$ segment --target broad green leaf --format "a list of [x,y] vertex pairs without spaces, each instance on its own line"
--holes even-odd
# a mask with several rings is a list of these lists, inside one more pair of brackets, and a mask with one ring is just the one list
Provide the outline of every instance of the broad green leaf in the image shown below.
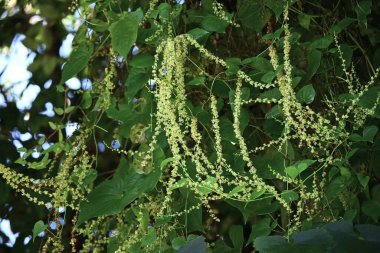
[[146,235],[145,235],[141,238],[142,244],[143,246],[150,245],[155,243],[157,239],[157,236],[156,231],[154,227],[148,227],[148,231]]
[[289,166],[285,168],[285,172],[293,179],[295,179],[299,174],[299,173],[298,169],[294,166]]
[[167,158],[161,162],[160,167],[162,171],[170,162],[174,161],[174,157],[170,157],[168,158]]
[[250,196],[250,200],[254,200],[258,198],[264,194],[266,190],[264,189],[258,190],[256,189],[252,191]]
[[203,29],[199,28],[195,28],[187,32],[189,34],[196,40],[198,40],[202,38],[206,37],[211,33]]
[[272,230],[270,223],[271,222],[270,218],[264,218],[260,220],[252,225],[252,230],[249,238],[247,243],[250,243],[254,241],[254,239],[255,239],[260,236],[266,236],[270,234]]
[[275,73],[274,71],[270,71],[266,73],[261,77],[261,81],[265,83],[271,83],[275,77]]
[[269,33],[262,36],[263,39],[276,39],[280,38],[282,33],[283,33],[284,29],[285,28],[280,27],[282,28],[277,29],[274,33]]
[[234,225],[230,227],[228,233],[231,240],[235,249],[237,249],[241,251],[243,247],[244,241],[243,227],[239,225]]
[[378,184],[374,186],[371,189],[371,193],[372,199],[380,201],[380,184]]
[[56,113],[59,115],[63,115],[64,111],[62,108],[54,107],[55,114]]
[[242,64],[246,64],[251,66],[255,69],[263,73],[266,73],[270,71],[273,71],[273,68],[269,60],[265,58],[260,56],[255,56],[257,57],[252,57],[244,59],[242,62]]
[[[203,223],[202,212],[202,206],[199,204],[201,203],[197,195],[193,191],[186,188],[179,188],[180,198],[176,202],[176,210],[184,213],[179,218],[179,222],[182,224],[187,224],[186,227],[187,231],[196,231],[204,233],[205,232]],[[188,210],[193,207],[191,211]]]
[[49,153],[46,153],[42,159],[42,160],[38,162],[34,162],[28,163],[28,168],[31,169],[38,170],[45,169],[50,162],[51,160],[49,158]]
[[362,107],[369,109],[373,107],[375,105],[378,94],[379,96],[380,91],[380,87],[376,86],[372,87],[371,87],[366,91],[364,93],[360,98],[358,105],[360,105]]
[[186,244],[186,241],[184,237],[178,237],[174,238],[171,242],[171,244],[174,250],[179,250],[182,246]]
[[175,183],[174,183],[172,187],[168,188],[171,190],[172,190],[183,187],[187,185],[188,185],[189,181],[189,179],[185,178],[183,178],[181,179]]
[[129,63],[130,66],[137,68],[148,68],[152,66],[154,62],[154,58],[152,55],[148,54],[140,54],[142,55],[137,55],[133,57],[133,58]]
[[81,105],[80,103],[81,108],[85,109],[89,109],[91,107],[92,103],[92,99],[91,92],[87,91],[85,91],[82,97]]
[[310,15],[304,14],[302,13],[297,16],[298,18],[299,25],[304,28],[308,30],[309,30],[310,23],[311,17]]
[[229,197],[230,197],[238,193],[243,191],[244,190],[246,186],[245,184],[240,184],[242,185],[239,185],[233,188],[227,195]]
[[355,19],[348,17],[345,18],[341,20],[331,28],[331,32],[339,33],[349,26],[350,25],[355,21]]
[[160,216],[162,217],[157,217],[154,224],[154,227],[159,227],[167,223],[171,220],[171,216]]
[[357,2],[357,4],[355,8],[355,10],[357,17],[361,24],[363,24],[366,28],[367,26],[367,17],[370,13],[371,15],[372,0],[362,0],[364,1]]
[[[141,196],[141,194],[154,188],[160,177],[161,173],[160,167],[158,162],[154,163],[155,168],[152,173],[145,175],[136,173],[126,160],[122,159],[117,171],[111,180],[105,181],[97,186],[87,197],[87,199],[81,202],[77,226],[78,226],[89,219],[96,217],[118,213],[137,198]],[[163,150],[157,149],[154,153],[154,161],[160,161],[164,158]]]
[[348,220],[353,221],[355,218],[358,212],[358,210],[356,209],[350,209],[346,211],[345,210],[344,217],[343,215],[344,220]]
[[321,62],[322,54],[319,50],[311,50],[307,56],[308,64],[307,75],[306,73],[305,81],[307,81],[311,79],[317,72],[319,68]]
[[380,202],[376,200],[367,200],[369,201],[364,201],[361,208],[363,213],[370,217],[376,222],[377,222],[380,216]]
[[138,27],[139,23],[135,16],[130,13],[124,13],[123,17],[119,20],[111,24],[109,28],[110,33],[111,37],[112,46],[114,50],[126,59],[131,48],[135,42],[137,38]]
[[93,52],[93,44],[84,41],[80,43],[78,47],[73,50],[69,58],[63,67],[62,72],[61,80],[60,80],[59,84],[63,84],[64,83],[68,80],[73,77],[81,71],[87,66]]
[[[242,1],[242,3],[237,14],[237,18],[242,22],[243,26],[244,26],[251,29],[256,32],[261,34],[263,28],[267,23],[271,14],[269,10],[265,7],[265,2],[257,1]],[[279,11],[275,7],[273,4],[274,9],[275,9],[277,14],[279,14]],[[282,3],[278,6],[282,8]],[[267,4],[270,4],[270,1],[268,1]]]
[[107,30],[108,28],[108,23],[107,23],[102,20],[98,19],[92,19],[89,23],[88,21],[89,27],[90,28],[94,30],[94,31],[103,32]]
[[306,104],[310,104],[314,101],[316,93],[312,85],[310,84],[308,85],[306,85],[299,90],[296,95],[297,99],[302,103]]
[[228,24],[226,21],[222,20],[217,17],[213,15],[208,15],[202,20],[201,24],[203,28],[204,29],[210,32],[213,32],[224,33],[228,25]]
[[358,134],[354,133],[355,134],[351,134],[349,137],[349,140],[356,142],[359,142],[363,140],[362,136]]
[[216,188],[217,178],[209,176],[208,176],[206,180],[204,180],[198,188],[199,191],[203,194],[208,194],[216,190]]
[[272,198],[264,198],[262,199],[258,199],[254,201],[250,202],[246,202],[238,201],[230,199],[225,200],[226,202],[232,206],[236,207],[242,213],[244,220],[244,222],[247,222],[248,218],[252,215],[260,215],[269,214],[275,212],[280,206],[278,202],[274,201],[272,201]]
[[299,194],[292,190],[286,190],[281,193],[282,198],[288,203],[295,201],[299,199]]
[[320,38],[317,39],[312,42],[308,48],[309,50],[320,49],[324,49],[328,48],[333,41],[333,40],[332,36],[328,35],[327,36]]
[[363,136],[362,140],[365,141],[374,143],[373,142],[373,140],[375,136],[378,131],[378,127],[373,125],[371,126],[366,127],[363,131]]
[[265,118],[270,119],[275,119],[281,117],[283,114],[282,109],[280,105],[276,105],[274,106],[265,114]]
[[187,83],[189,85],[196,86],[204,84],[205,80],[205,77],[204,76],[200,76],[196,78]]
[[148,83],[149,78],[150,74],[146,71],[142,69],[137,68],[133,68],[129,74],[127,79],[126,81],[127,89],[126,94],[128,98],[132,100],[134,97],[138,92],[140,90],[144,87],[144,85]]
[[227,28],[228,24],[226,21],[222,20],[217,17],[212,15],[208,15],[202,20],[201,24],[204,29],[210,32],[213,32],[224,33],[226,28]]
[[[257,237],[254,241],[254,245],[255,249],[259,251],[260,253],[262,252],[266,253],[266,252],[270,253],[283,252],[288,252],[286,251],[281,251],[278,249],[288,249],[289,245],[286,241],[284,237],[280,236],[259,236],[261,237]],[[295,252],[293,251],[287,251],[290,252]]]
[[278,0],[268,0],[264,2],[268,8],[272,10],[276,17],[276,20],[280,20],[279,19],[281,15],[284,10],[285,4],[282,2]]
[[34,224],[33,233],[33,243],[35,239],[35,238],[49,226],[47,225],[41,220],[40,220],[38,221]]
[[343,177],[347,178],[347,179],[351,177],[351,171],[347,168],[342,166],[338,169],[340,169],[340,173]]
[[311,160],[307,159],[306,160],[298,161],[294,164],[285,168],[285,172],[293,179],[297,178],[296,177],[310,166],[315,163],[315,160]]
[[356,173],[359,183],[361,184],[363,188],[367,188],[369,180],[370,180],[370,177],[361,173]]

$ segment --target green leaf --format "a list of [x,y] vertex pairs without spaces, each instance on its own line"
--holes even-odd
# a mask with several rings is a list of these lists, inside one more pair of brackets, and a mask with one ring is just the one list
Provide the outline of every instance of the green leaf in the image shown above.
[[183,187],[187,185],[188,185],[189,181],[189,179],[185,178],[183,178],[181,179],[175,183],[174,183],[172,187],[168,188],[171,190],[172,190]]
[[217,178],[209,176],[208,176],[206,180],[204,180],[198,188],[199,191],[203,194],[208,194],[216,190],[216,185],[215,185],[217,182]]
[[263,57],[257,56],[256,57],[252,57],[244,59],[242,62],[242,64],[247,64],[251,66],[255,69],[258,70],[263,73],[266,73],[270,71],[273,71],[273,68],[269,60]]
[[366,91],[364,93],[360,98],[358,105],[365,108],[370,109],[376,104],[377,96],[378,96],[380,91],[380,87],[376,86],[372,87],[371,87]]
[[49,226],[45,224],[44,223],[42,220],[37,221],[34,225],[33,232],[33,241],[34,243],[35,238]]
[[369,201],[364,201],[361,208],[363,213],[370,217],[376,222],[377,222],[380,216],[380,202],[376,200],[367,200]]
[[279,251],[280,248],[284,249],[288,247],[289,247],[289,245],[286,241],[284,237],[280,236],[259,236],[261,237],[257,237],[254,241],[254,248],[260,252],[267,253],[286,252],[295,252],[293,251]]
[[226,21],[222,20],[217,17],[212,15],[208,15],[202,20],[201,24],[204,29],[210,32],[213,32],[224,33],[226,28],[228,25],[228,23]]
[[363,24],[367,29],[367,17],[370,13],[371,15],[372,0],[365,0],[357,3],[357,7],[356,5],[355,10],[357,17],[361,24]]
[[38,162],[34,162],[28,163],[28,167],[29,169],[33,169],[38,170],[45,169],[50,162],[51,161],[47,158],[49,158],[49,154],[47,152],[42,159],[42,160]]
[[275,88],[268,90],[260,94],[258,98],[261,99],[277,99],[277,100],[281,98],[282,96],[280,90],[279,92],[279,88]]
[[87,91],[85,91],[83,95],[82,100],[80,104],[81,108],[85,109],[89,109],[91,107],[92,103],[92,99],[91,92]]
[[119,20],[111,24],[109,28],[111,39],[113,49],[126,59],[131,48],[135,42],[137,38],[138,27],[139,23],[135,16],[131,13],[124,13],[123,17]]
[[62,108],[60,108],[54,107],[55,114],[56,113],[59,115],[63,115],[64,111]]
[[295,201],[299,199],[299,194],[294,191],[290,190],[286,190],[281,193],[282,198],[288,203]]
[[171,242],[172,248],[175,250],[179,250],[182,246],[186,244],[186,241],[184,237],[178,237],[174,238]]
[[150,74],[145,71],[145,70],[137,68],[133,68],[129,74],[127,79],[126,82],[127,88],[126,95],[131,101],[138,92],[140,90],[144,87],[144,85],[148,83],[149,78]]
[[311,50],[308,55],[307,57],[308,61],[308,66],[307,73],[305,78],[305,82],[309,80],[316,74],[321,62],[322,54],[319,50]]
[[243,227],[239,225],[234,225],[230,227],[228,233],[231,240],[235,249],[237,249],[240,251],[241,251],[243,247],[244,241]]
[[159,227],[167,223],[171,220],[171,216],[160,216],[162,217],[157,217],[154,224],[154,227]]
[[285,168],[285,172],[293,179],[295,179],[299,174],[305,170],[310,166],[315,163],[315,160],[311,160],[307,159],[307,160],[298,161],[294,164]]
[[355,19],[348,17],[345,18],[341,20],[331,28],[331,32],[339,33],[349,26],[350,25],[355,21]]
[[[180,199],[177,199],[177,206],[176,210],[184,213],[179,218],[180,224],[186,224],[187,231],[197,231],[205,233],[204,226],[203,227],[202,208],[201,203],[198,196],[191,190],[187,188],[179,188],[180,195]],[[190,210],[188,209],[194,207]]]
[[123,158],[121,161],[117,171],[111,180],[104,181],[95,188],[80,205],[79,215],[77,225],[78,226],[89,219],[96,217],[118,213],[137,198],[141,196],[141,194],[154,188],[158,181],[161,175],[160,165],[157,161],[161,161],[164,156],[162,149],[158,149],[154,152],[154,156],[153,160],[155,169],[149,175],[140,174],[136,173],[134,169],[130,167],[127,161]]
[[200,76],[194,79],[189,82],[188,81],[188,85],[196,86],[204,84],[205,80],[205,77],[204,76]]
[[244,183],[242,184],[237,186],[232,189],[227,195],[229,197],[230,197],[244,190],[246,186]]
[[259,190],[255,189],[251,192],[250,199],[250,200],[254,200],[258,198],[264,194],[266,190],[264,189]]
[[165,159],[161,162],[160,166],[161,170],[165,167],[171,162],[175,160],[174,157],[170,157]]
[[361,184],[363,188],[367,188],[369,180],[370,180],[370,177],[361,173],[356,173],[359,183]]
[[[263,28],[267,23],[271,14],[269,10],[265,7],[264,2],[260,1],[242,1],[242,3],[239,7],[239,10],[237,14],[237,17],[245,27],[249,28],[258,33],[261,34]],[[276,9],[276,13],[279,14],[279,12],[273,4],[273,9]],[[283,7],[283,3],[279,3],[279,7]],[[266,1],[268,5],[272,1]]]
[[276,17],[276,20],[280,20],[279,19],[281,15],[284,10],[285,4],[282,2],[278,0],[268,0],[266,1],[265,2],[266,6],[272,10]]
[[154,62],[154,58],[152,55],[148,54],[140,54],[136,56],[129,62],[130,67],[131,66],[137,68],[148,68],[152,66]]
[[148,227],[148,233],[141,238],[142,244],[143,246],[150,245],[155,243],[157,239],[157,236],[156,231],[154,227]]
[[271,226],[270,225],[270,218],[264,218],[260,220],[259,221],[259,222],[253,224],[252,227],[252,231],[249,238],[247,243],[250,243],[254,241],[254,239],[255,239],[260,236],[266,236],[270,234],[272,230]]
[[333,41],[333,40],[332,36],[328,35],[327,36],[320,38],[317,39],[312,42],[308,48],[309,50],[320,49],[324,49],[328,48]]
[[347,168],[342,166],[338,169],[340,169],[340,174],[344,177],[348,179],[351,177],[351,171]]
[[266,73],[261,77],[261,81],[265,83],[271,83],[275,77],[275,73],[274,71],[270,71]]
[[85,42],[81,42],[78,47],[73,50],[69,58],[63,67],[62,72],[61,81],[60,79],[59,85],[64,83],[71,78],[77,74],[81,71],[87,66],[93,52],[93,44]]
[[282,116],[283,114],[282,109],[280,105],[276,105],[274,106],[265,114],[265,118],[268,119],[276,119]]
[[363,131],[363,136],[362,140],[365,141],[373,143],[373,140],[375,136],[378,131],[378,127],[371,125],[373,126],[370,126],[366,127]]
[[196,40],[198,40],[202,38],[206,37],[211,33],[203,29],[199,28],[195,28],[191,30],[186,33],[189,34]]
[[358,134],[354,133],[349,136],[349,140],[356,142],[358,142],[362,141],[362,136]]
[[316,93],[312,85],[310,84],[308,85],[306,85],[299,90],[296,95],[297,99],[302,103],[306,104],[310,104],[314,101]]
[[309,30],[310,23],[311,17],[310,15],[304,14],[302,13],[298,15],[298,21],[301,27],[305,28],[305,29]]
[[89,22],[89,28],[93,29],[94,31],[103,32],[107,30],[108,28],[108,23],[107,23],[102,20],[98,19],[91,19],[91,22]]

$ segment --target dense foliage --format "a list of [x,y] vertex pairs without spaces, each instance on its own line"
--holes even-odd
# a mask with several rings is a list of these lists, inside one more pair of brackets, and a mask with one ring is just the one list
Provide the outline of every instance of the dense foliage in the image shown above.
[[[80,0],[66,1],[44,0],[4,1],[0,7],[0,45],[3,54],[7,54],[15,38],[22,36],[23,45],[36,54],[28,68],[32,74],[27,86],[37,85],[41,90],[31,108],[19,108],[12,93],[13,83],[0,83],[1,95],[9,100],[0,109],[0,191],[1,219],[8,219],[19,237],[13,247],[0,244],[1,251],[28,252],[232,252],[378,252],[380,245],[380,228],[376,226],[380,217],[380,137],[378,130],[380,115],[380,29],[377,22],[380,17],[378,1],[364,0],[360,1],[210,0],[160,1]],[[60,54],[61,45],[69,34],[75,35],[72,42],[73,50],[67,59]],[[51,114],[43,113],[49,101],[55,107]],[[27,140],[20,140],[20,133],[31,133]],[[78,126],[71,136],[67,130],[70,125]],[[73,79],[81,83],[81,87],[69,86]],[[33,239],[24,246],[24,238],[29,236]]]

